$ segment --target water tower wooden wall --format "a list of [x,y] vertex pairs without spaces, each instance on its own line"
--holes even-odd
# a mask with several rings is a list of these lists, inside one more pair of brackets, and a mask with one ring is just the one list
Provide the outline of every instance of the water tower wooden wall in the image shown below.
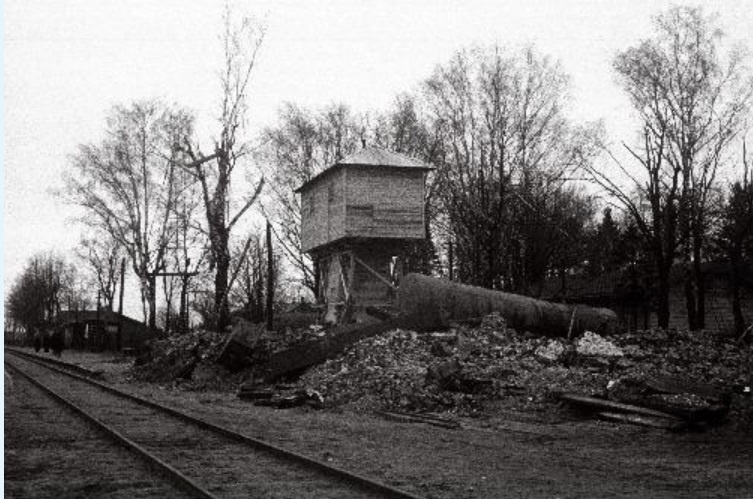
[[318,270],[319,300],[326,305],[327,312],[325,318],[326,322],[338,322],[358,317],[366,306],[389,304],[394,297],[394,290],[403,270],[403,255],[409,243],[426,238],[424,205],[426,173],[432,168],[406,156],[375,147],[367,147],[329,167],[297,190],[301,194],[302,217],[301,235],[303,250],[309,253],[314,260]]

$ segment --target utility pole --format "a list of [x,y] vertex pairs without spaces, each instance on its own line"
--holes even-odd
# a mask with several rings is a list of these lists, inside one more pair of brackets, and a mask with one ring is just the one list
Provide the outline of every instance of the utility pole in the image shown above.
[[182,277],[182,283],[180,301],[179,328],[180,332],[184,333],[188,331],[188,287],[190,276],[188,272],[191,262],[190,258],[186,258],[185,263],[184,275]]
[[124,282],[126,259],[122,258],[121,264],[120,275],[119,305],[118,308],[118,327],[116,345],[117,351],[120,351],[122,348],[122,344],[123,314],[124,286]]
[[454,273],[453,271],[454,267],[453,242],[451,238],[448,242],[448,276],[450,281],[454,281]]
[[270,221],[267,219],[266,228],[267,263],[267,277],[266,316],[266,326],[267,330],[272,330],[273,326],[273,315],[274,293],[274,265],[272,247],[272,234]]
[[101,298],[101,292],[102,291],[98,290],[97,298],[96,313],[96,323],[93,334],[96,338],[94,344],[98,347],[103,328],[102,327],[100,318]]

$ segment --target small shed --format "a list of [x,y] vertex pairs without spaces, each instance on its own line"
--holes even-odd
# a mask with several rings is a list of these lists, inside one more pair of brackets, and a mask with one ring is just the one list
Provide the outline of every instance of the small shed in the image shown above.
[[327,305],[327,321],[340,322],[343,318],[367,306],[385,304],[391,300],[396,283],[402,273],[403,254],[409,243],[426,239],[425,208],[425,191],[426,175],[432,168],[424,163],[404,155],[376,147],[365,148],[335,163],[297,189],[301,196],[302,218],[301,237],[303,250],[309,253],[314,260],[319,284],[319,299]]
[[[121,349],[138,350],[155,335],[141,322],[113,311],[105,310],[65,310],[58,314],[57,323],[64,331],[66,348],[82,350],[104,351],[102,350],[116,351],[119,345]],[[118,330],[122,326],[120,341],[118,343]]]

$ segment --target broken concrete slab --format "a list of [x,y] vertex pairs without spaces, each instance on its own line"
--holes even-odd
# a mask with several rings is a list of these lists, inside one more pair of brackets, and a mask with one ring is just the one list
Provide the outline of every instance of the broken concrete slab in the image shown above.
[[257,325],[244,321],[240,321],[234,328],[231,334],[218,355],[217,362],[225,367],[232,372],[237,371],[248,365],[255,352],[256,346],[261,336],[265,330],[263,325]]
[[[318,391],[312,390],[298,390],[291,394],[274,394],[270,397],[265,397],[253,399],[245,399],[252,400],[253,404],[257,406],[272,407],[280,409],[284,409],[302,406],[307,406],[313,408],[320,409],[324,407],[324,399]],[[245,398],[240,395],[239,393],[239,398]]]
[[576,342],[576,353],[581,356],[590,357],[612,358],[623,357],[625,353],[613,343],[597,334],[587,330]]

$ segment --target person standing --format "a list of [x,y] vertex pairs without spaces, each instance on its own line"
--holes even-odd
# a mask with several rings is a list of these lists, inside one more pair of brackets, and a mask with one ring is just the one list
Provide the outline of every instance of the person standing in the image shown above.
[[43,331],[42,334],[42,347],[44,352],[47,353],[49,352],[51,339],[51,335],[49,331]]
[[42,345],[42,340],[40,332],[37,330],[34,335],[33,345],[35,351],[37,354],[40,350]]
[[64,342],[63,333],[61,329],[56,329],[52,335],[51,340],[51,348],[54,354],[58,358],[60,358],[64,347]]

